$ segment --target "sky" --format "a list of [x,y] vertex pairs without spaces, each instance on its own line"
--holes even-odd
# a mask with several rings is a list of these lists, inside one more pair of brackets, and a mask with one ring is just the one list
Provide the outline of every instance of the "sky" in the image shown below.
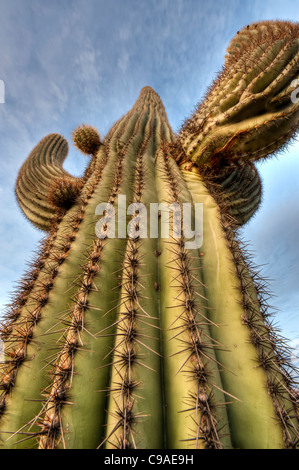
[[[0,309],[8,302],[15,284],[24,272],[43,233],[36,229],[25,219],[15,199],[14,186],[18,170],[34,146],[46,135],[53,132],[61,133],[70,143],[71,133],[79,124],[88,123],[98,128],[101,136],[105,136],[112,124],[131,108],[143,86],[152,86],[162,98],[173,130],[177,131],[203,96],[222,66],[227,45],[239,29],[252,22],[277,19],[299,21],[299,11],[294,0],[111,0],[0,0],[0,79],[5,88],[5,102],[0,104],[0,267]],[[293,360],[298,363],[299,353],[299,245],[298,241],[299,225],[299,141],[296,141],[284,152],[258,166],[263,182],[263,204],[257,214],[241,232],[244,241],[249,242],[255,263],[261,266],[261,274],[269,279],[269,289],[275,294],[270,302],[278,309],[272,319],[294,349]],[[87,159],[70,145],[70,149],[65,168],[75,176],[81,175],[87,164]]]

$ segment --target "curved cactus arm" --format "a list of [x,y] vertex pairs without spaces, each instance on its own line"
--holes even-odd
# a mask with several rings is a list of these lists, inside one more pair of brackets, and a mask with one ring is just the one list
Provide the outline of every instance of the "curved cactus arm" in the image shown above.
[[[26,436],[33,438],[40,430],[40,422],[39,418],[41,391],[46,391],[49,384],[49,375],[56,352],[59,348],[62,329],[68,321],[68,317],[72,302],[77,290],[77,280],[81,273],[81,265],[86,254],[75,248],[94,239],[94,227],[84,218],[95,211],[89,207],[96,187],[103,175],[103,186],[107,177],[106,165],[107,161],[107,154],[101,151],[98,156],[96,169],[82,191],[82,200],[76,204],[52,230],[43,244],[39,255],[34,264],[35,268],[31,281],[25,283],[17,299],[8,310],[6,323],[2,328],[2,337],[6,342],[5,351],[6,361],[1,365],[0,384],[0,410],[2,418],[1,429],[3,438],[10,438],[7,445],[13,447]],[[21,406],[23,412],[16,414],[12,412],[11,403],[24,403],[29,402],[28,408]],[[26,439],[20,446],[27,446]],[[111,185],[112,177],[108,177]]]
[[[160,337],[158,260],[157,239],[146,237],[150,224],[150,203],[156,202],[155,167],[153,159],[154,141],[153,137],[154,121],[158,118],[158,114],[151,110],[151,118],[148,122],[145,132],[145,145],[140,149],[136,164],[134,180],[133,213],[129,224],[134,231],[127,243],[121,281],[121,295],[118,309],[117,326],[112,354],[113,362],[110,384],[110,391],[106,437],[103,443],[108,448],[163,448],[164,430],[160,423],[163,415],[163,402],[161,378],[161,358]],[[159,135],[162,127],[159,126]]]
[[[262,185],[259,173],[253,162],[247,162],[240,165],[231,165],[226,167],[217,173],[209,170],[200,172],[204,181],[209,183],[210,192],[217,194],[217,198],[221,200],[222,205],[225,206],[227,214],[231,216],[231,223],[237,227],[245,225],[259,209],[262,199]],[[199,170],[196,166],[190,167],[189,163],[181,165],[182,170],[191,170],[194,174],[199,174]]]
[[[147,447],[264,448],[296,447],[298,443],[298,421],[296,415],[296,399],[280,339],[271,330],[261,291],[256,285],[257,274],[247,266],[234,231],[236,225],[249,217],[260,197],[260,181],[253,163],[228,161],[196,168],[192,162],[181,168],[164,152],[170,146],[182,152],[169,125],[162,102],[152,89],[145,86],[131,111],[114,125],[101,146],[96,133],[97,149],[84,176],[80,196],[69,210],[57,213],[33,270],[22,282],[22,289],[8,312],[7,321],[1,327],[1,334],[5,341],[5,363],[0,366],[0,418],[1,446],[8,448],[34,447],[45,448]],[[203,247],[185,247],[185,220],[180,220],[183,236],[141,238],[141,233],[132,240],[117,231],[120,221],[130,222],[136,233],[143,228],[136,211],[121,218],[120,195],[126,195],[128,205],[133,202],[174,204],[175,214],[181,214],[185,204],[203,203]],[[28,201],[46,210],[45,195],[52,186],[52,203],[63,198],[62,162],[55,164],[55,154],[45,150],[24,164],[24,174],[29,174],[32,187],[41,179],[39,199],[31,195]],[[110,203],[116,216],[115,237],[108,236],[112,221],[108,217],[105,224],[98,224],[97,209],[99,203]],[[89,138],[95,136],[94,129],[78,129],[77,143],[81,150],[90,151]],[[28,181],[20,178],[21,186],[29,191]],[[221,99],[212,89],[210,101]],[[257,48],[254,55],[264,55],[263,48]],[[196,220],[192,211],[190,233]],[[170,217],[169,228],[173,228],[175,219]]]
[[234,39],[229,47],[224,69],[211,87],[204,101],[198,107],[192,117],[185,122],[179,136],[179,145],[181,149],[177,157],[179,161],[187,160],[200,167],[204,165],[218,167],[234,162],[254,161],[271,155],[286,144],[298,129],[299,109],[298,100],[292,100],[293,82],[298,79],[299,49],[299,25],[295,23],[277,21],[257,23],[241,30]]
[[27,218],[37,227],[45,231],[49,231],[52,223],[58,213],[48,200],[48,192],[51,185],[57,178],[64,178],[64,182],[76,180],[63,169],[62,165],[68,153],[68,143],[60,134],[50,134],[41,140],[32,151],[20,169],[16,183],[15,191],[19,205]]
[[[283,345],[273,332],[267,319],[267,310],[258,289],[244,260],[244,256],[231,227],[230,219],[225,212],[225,205],[221,205],[221,198],[217,201],[213,198],[198,174],[182,170],[185,180],[195,202],[202,202],[206,210],[204,214],[203,253],[202,262],[203,276],[208,292],[212,335],[214,339],[225,345],[231,354],[220,349],[216,351],[217,359],[225,366],[221,372],[224,389],[239,399],[240,401],[229,404],[227,409],[234,448],[281,448],[285,445],[295,446],[298,438],[298,422],[296,416],[296,399],[294,391],[289,385],[290,377],[284,368]],[[218,329],[214,324],[222,325]]]

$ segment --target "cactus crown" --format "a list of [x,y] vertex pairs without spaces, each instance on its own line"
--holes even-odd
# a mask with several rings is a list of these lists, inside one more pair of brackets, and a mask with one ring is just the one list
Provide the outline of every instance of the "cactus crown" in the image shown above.
[[[21,208],[32,223],[47,232],[37,255],[6,312],[6,319],[1,326],[1,336],[5,343],[5,361],[0,368],[0,425],[1,445],[5,448],[39,447],[43,449],[64,448],[295,448],[299,443],[298,406],[294,380],[283,341],[271,326],[265,286],[238,238],[237,228],[247,222],[259,207],[262,195],[261,181],[254,162],[269,155],[285,144],[298,128],[299,105],[290,100],[291,82],[299,74],[298,25],[287,22],[262,22],[243,29],[230,43],[223,70],[194,114],[176,135],[172,132],[161,98],[149,87],[144,87],[132,109],[114,124],[102,143],[97,131],[89,125],[80,126],[72,136],[77,148],[93,156],[82,178],[74,178],[62,168],[69,146],[59,134],[50,134],[35,147],[22,166],[17,179],[16,194]],[[152,219],[141,210],[154,206],[157,224],[152,227]],[[197,207],[203,207],[204,218],[198,217]],[[123,196],[129,208],[123,213]],[[121,232],[125,220],[128,232]]]

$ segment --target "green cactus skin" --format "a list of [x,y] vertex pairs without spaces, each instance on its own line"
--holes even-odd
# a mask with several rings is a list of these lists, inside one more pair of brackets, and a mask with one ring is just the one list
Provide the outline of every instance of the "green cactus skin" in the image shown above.
[[[249,220],[260,206],[262,191],[260,178],[253,162],[277,150],[296,131],[299,107],[286,101],[289,83],[298,67],[298,25],[279,22],[262,22],[243,29],[230,44],[224,70],[201,106],[176,136],[171,129],[161,99],[150,87],[143,88],[133,108],[114,125],[102,142],[94,128],[84,126],[85,151],[93,156],[83,177],[76,179],[66,173],[62,166],[67,153],[67,141],[57,133],[46,136],[33,150],[20,170],[15,191],[21,208],[32,223],[47,232],[35,259],[20,284],[18,293],[8,307],[1,330],[6,360],[1,366],[0,385],[0,432],[2,448],[147,448],[152,449],[293,448],[298,446],[299,430],[295,386],[283,341],[271,326],[264,285],[238,238],[238,228]],[[109,217],[104,225],[98,225],[97,204],[110,202],[116,212],[116,233],[120,226],[120,195],[126,195],[126,203],[159,204],[161,227],[167,223],[171,237],[150,237],[150,210],[145,221],[136,210],[126,215],[126,222],[140,234],[134,238],[121,233],[114,238],[107,236],[112,226]],[[179,212],[185,204],[203,203],[203,246],[188,250],[186,235],[177,238],[172,232],[175,214],[165,217],[165,204]],[[49,189],[62,179],[82,190],[73,205],[57,208],[49,203]],[[74,133],[81,143],[82,127]],[[268,123],[277,125],[274,137]],[[282,60],[273,60],[273,52]]]

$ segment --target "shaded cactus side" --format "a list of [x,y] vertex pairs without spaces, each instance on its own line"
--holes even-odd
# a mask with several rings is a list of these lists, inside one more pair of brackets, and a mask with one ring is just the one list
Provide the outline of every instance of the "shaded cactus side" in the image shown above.
[[[0,331],[6,346],[6,361],[1,367],[0,430],[3,447],[78,448],[184,448],[266,448],[297,447],[299,434],[295,384],[284,343],[271,326],[264,285],[238,238],[237,228],[248,221],[260,205],[262,193],[261,180],[253,162],[277,150],[294,135],[298,125],[298,106],[290,102],[290,83],[298,74],[298,26],[288,22],[262,22],[243,29],[230,44],[224,70],[211,88],[204,101],[176,135],[172,132],[160,97],[149,87],[143,88],[133,108],[114,125],[102,142],[96,129],[83,124],[72,134],[75,145],[92,159],[82,178],[74,178],[62,169],[67,153],[67,141],[57,133],[47,136],[35,147],[22,167],[17,180],[16,192],[20,206],[31,222],[48,232],[30,269],[21,281],[19,292],[9,307]],[[125,219],[139,236],[108,238],[111,219],[98,227],[97,204],[107,201],[114,209],[118,224],[119,195],[126,195],[128,205],[132,203],[174,205],[179,214],[185,204],[203,203],[203,247],[186,250],[186,237],[154,238],[140,236],[149,227],[136,209]],[[161,222],[173,227],[173,218],[165,218],[162,210]]]

